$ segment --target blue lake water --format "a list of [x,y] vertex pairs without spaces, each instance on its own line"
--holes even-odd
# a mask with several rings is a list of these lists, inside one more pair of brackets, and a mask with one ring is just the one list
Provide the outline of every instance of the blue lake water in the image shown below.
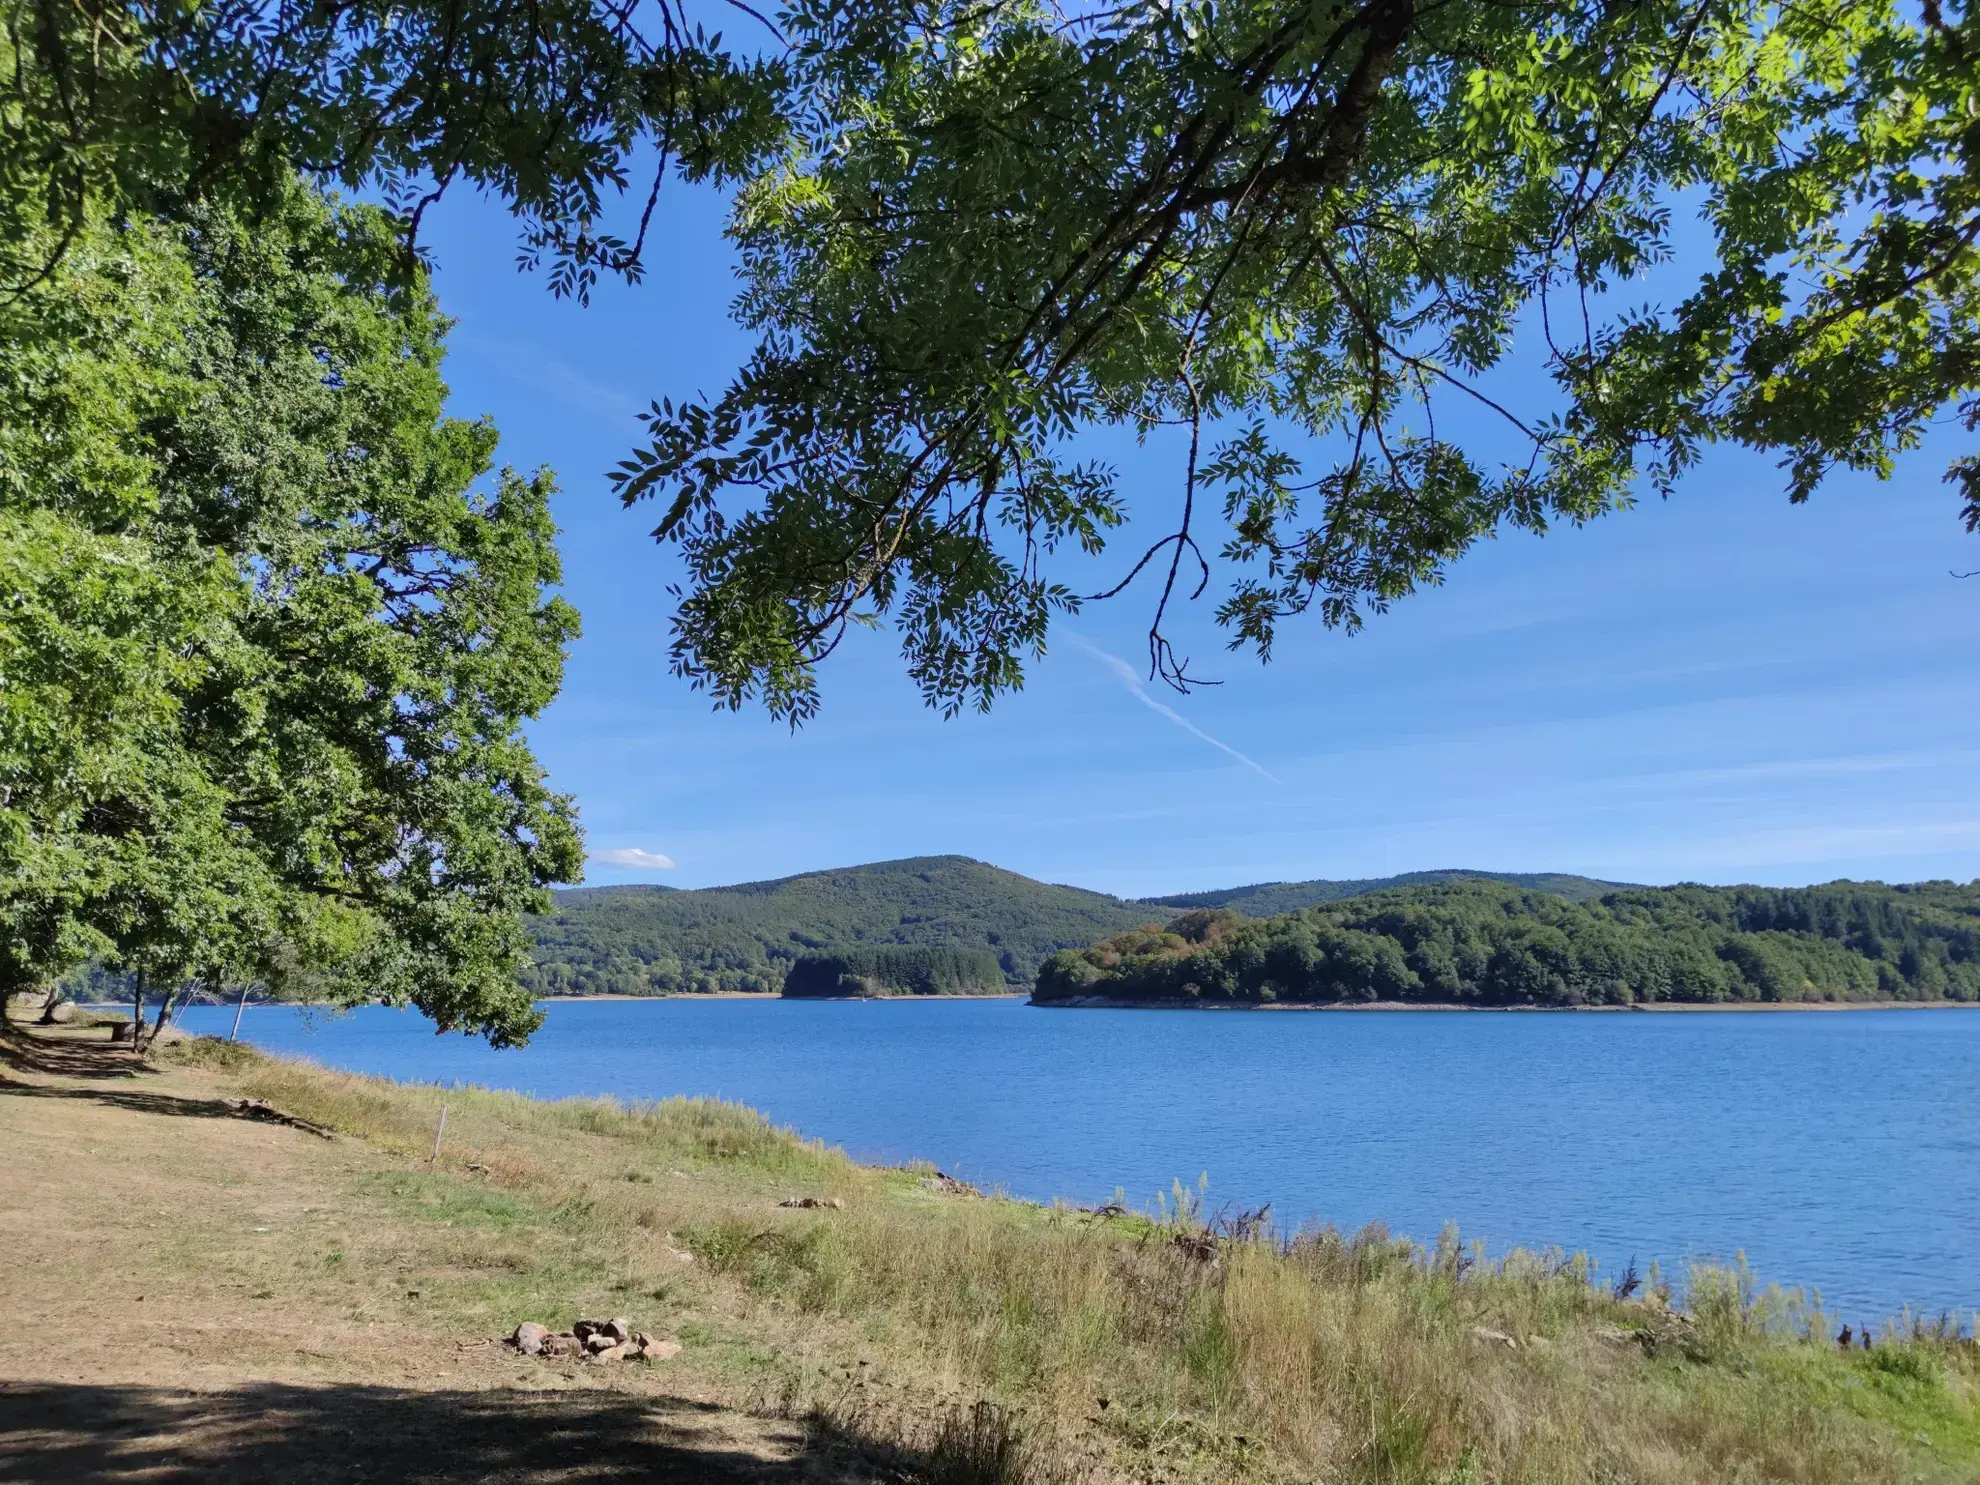
[[[437,1037],[417,1014],[373,1007],[340,1017],[276,1007],[248,1009],[242,1037],[269,1049],[399,1079],[645,1100],[680,1094],[734,1098],[868,1161],[931,1160],[950,1173],[1021,1196],[1095,1204],[1120,1191],[1136,1206],[1206,1176],[1209,1207],[1270,1205],[1282,1224],[1317,1218],[1351,1230],[1374,1220],[1424,1241],[1450,1221],[1497,1253],[1514,1246],[1585,1251],[1612,1275],[1632,1257],[1674,1271],[1689,1259],[1745,1254],[1761,1280],[1820,1290],[1826,1306],[1852,1319],[1980,1307],[1980,1009],[1729,1014],[1419,1013],[1225,1013],[1039,1009],[1014,1001],[681,1001],[552,1003],[544,1027],[526,1050],[498,1052],[459,1036]],[[188,1029],[226,1034],[231,1007],[189,1012]]]

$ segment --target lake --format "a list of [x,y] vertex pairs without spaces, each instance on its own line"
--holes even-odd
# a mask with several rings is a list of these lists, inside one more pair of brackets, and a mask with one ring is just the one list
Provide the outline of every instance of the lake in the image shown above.
[[[1980,1306],[1980,1009],[1685,1014],[1184,1012],[1040,1009],[1012,1000],[551,1002],[546,1023],[529,1048],[501,1053],[459,1036],[436,1037],[418,1014],[371,1007],[338,1017],[281,1007],[248,1009],[242,1037],[268,1049],[397,1079],[484,1084],[548,1096],[609,1094],[635,1101],[681,1094],[733,1098],[867,1161],[931,1160],[949,1173],[1020,1196],[1093,1205],[1116,1194],[1147,1208],[1176,1181],[1207,1184],[1208,1208],[1270,1206],[1281,1224],[1321,1219],[1351,1230],[1373,1221],[1427,1242],[1448,1222],[1497,1253],[1516,1246],[1586,1251],[1604,1272],[1744,1253],[1761,1280],[1819,1290],[1827,1307],[1852,1320]],[[225,1035],[232,1008],[192,1009],[187,1029]]]

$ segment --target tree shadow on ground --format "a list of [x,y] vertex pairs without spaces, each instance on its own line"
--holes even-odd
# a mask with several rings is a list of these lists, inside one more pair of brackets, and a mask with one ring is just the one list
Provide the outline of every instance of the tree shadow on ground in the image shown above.
[[0,1066],[45,1075],[94,1079],[130,1079],[151,1071],[125,1044],[113,1044],[105,1040],[83,1040],[76,1036],[48,1036],[0,1021]]
[[815,1422],[765,1420],[690,1400],[625,1392],[419,1391],[376,1386],[258,1383],[214,1392],[40,1381],[0,1383],[0,1482],[17,1485],[144,1481],[146,1485],[313,1485],[361,1481],[371,1485],[589,1484],[633,1480],[658,1485],[795,1485],[801,1482],[911,1482],[929,1478],[917,1457]]
[[237,1111],[221,1100],[193,1098],[131,1089],[90,1087],[68,1088],[18,1083],[0,1077],[0,1096],[79,1100],[139,1113],[192,1117],[237,1117]]

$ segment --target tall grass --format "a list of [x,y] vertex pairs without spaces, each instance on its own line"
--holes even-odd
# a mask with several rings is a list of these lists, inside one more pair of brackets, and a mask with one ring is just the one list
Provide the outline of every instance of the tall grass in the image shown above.
[[[637,1107],[606,1100],[539,1101],[483,1090],[408,1087],[191,1043],[173,1055],[206,1063],[284,1108],[417,1159],[428,1151],[440,1102],[450,1107],[444,1169],[470,1162],[544,1211],[581,1200],[595,1242],[679,1244],[751,1314],[825,1323],[883,1356],[930,1401],[901,1422],[956,1484],[1047,1485],[1110,1462],[1179,1479],[1318,1478],[1350,1485],[1793,1482],[1804,1485],[1980,1480],[1980,1354],[1967,1327],[1894,1323],[1871,1350],[1838,1351],[1819,1305],[1758,1287],[1743,1266],[1692,1270],[1677,1305],[1660,1283],[1627,1298],[1594,1283],[1585,1264],[1560,1254],[1487,1256],[1449,1232],[1428,1248],[1371,1229],[1274,1231],[1253,1218],[1211,1222],[1188,1191],[1154,1214],[1099,1213],[945,1194],[918,1172],[865,1168],[733,1104],[677,1100]],[[776,1201],[798,1191],[838,1197],[840,1209],[788,1211]],[[830,1402],[787,1396],[794,1409]]]

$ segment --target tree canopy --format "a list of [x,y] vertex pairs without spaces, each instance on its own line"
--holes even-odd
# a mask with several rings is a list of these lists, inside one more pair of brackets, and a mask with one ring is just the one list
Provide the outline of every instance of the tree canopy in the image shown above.
[[[655,408],[650,441],[619,473],[626,499],[655,498],[694,578],[676,621],[676,668],[732,705],[753,697],[796,720],[816,707],[815,665],[852,625],[890,615],[924,696],[951,709],[1017,686],[1052,617],[1086,600],[1053,573],[1056,548],[1098,549],[1127,513],[1115,471],[1080,454],[1082,429],[1187,430],[1170,520],[1121,577],[1154,585],[1150,669],[1185,687],[1190,673],[1162,630],[1165,606],[1209,583],[1205,506],[1221,509],[1235,578],[1216,608],[1232,642],[1268,656],[1283,620],[1308,610],[1351,629],[1497,530],[1584,521],[1671,486],[1711,442],[1773,452],[1797,501],[1838,466],[1882,474],[1947,409],[1980,423],[1980,32],[1967,8],[1880,0],[1547,0],[1496,6],[1409,0],[1211,0],[1095,7],[957,0],[794,0],[788,16],[795,111],[784,155],[748,182],[734,218],[757,352],[722,396]],[[1980,520],[1980,459],[1955,464],[1970,527]]]
[[1498,883],[1474,881],[1384,891],[1269,919],[1248,919],[1228,909],[1201,909],[1049,959],[1039,973],[1035,999],[1045,1004],[1096,996],[1111,1000],[1207,1004],[1414,1002],[1490,1006],[1630,1005],[1640,1003],[1980,1000],[1980,885],[1933,882],[1905,886],[1844,882],[1802,889],[1683,886],[1626,889],[1581,901]]
[[556,892],[552,910],[530,921],[534,961],[524,973],[525,983],[540,995],[779,991],[796,962],[809,951],[852,951],[883,946],[906,946],[992,956],[1010,988],[1028,987],[1046,955],[1143,922],[1151,915],[1149,907],[1075,887],[1043,883],[965,857],[944,856],[875,863],[733,886],[685,890],[648,886],[578,888]]
[[582,869],[572,803],[548,790],[519,728],[554,696],[577,615],[544,589],[559,578],[546,475],[492,474],[493,428],[442,416],[442,320],[419,275],[406,279],[397,228],[377,209],[336,206],[295,180],[251,217],[217,203],[87,226],[44,280],[0,303],[0,928],[0,978],[11,991],[93,956],[172,997],[191,986],[304,978],[328,994],[416,1003],[443,1028],[472,1028],[500,1042],[526,1037],[538,1018],[514,974],[525,952],[521,917]]
[[989,951],[942,947],[885,945],[799,954],[783,981],[782,994],[789,998],[993,995],[1009,992],[998,957]]
[[[1115,470],[1081,453],[1082,430],[1181,428],[1187,453],[1156,529],[1110,571],[1151,590],[1150,668],[1181,686],[1190,672],[1163,629],[1171,599],[1208,588],[1213,554],[1230,568],[1215,610],[1232,643],[1268,656],[1284,620],[1307,611],[1347,629],[1417,588],[1490,533],[1584,521],[1673,486],[1711,443],[1772,453],[1798,501],[1837,466],[1885,475],[1937,418],[1980,419],[1975,273],[1980,226],[1980,26],[1961,0],[1540,0],[1492,7],[1419,0],[1163,0],[1093,8],[1027,0],[792,0],[772,23],[745,3],[484,0],[158,7],[121,0],[0,0],[0,229],[10,283],[33,282],[104,208],[177,215],[202,201],[266,210],[294,168],[386,197],[409,244],[430,202],[456,184],[494,191],[517,212],[523,262],[549,264],[552,289],[582,294],[602,271],[636,276],[669,172],[733,187],[745,278],[737,309],[761,342],[734,384],[710,400],[662,401],[616,479],[624,500],[658,502],[657,536],[686,559],[672,664],[725,705],[758,700],[795,722],[817,707],[816,668],[852,625],[894,623],[908,668],[932,705],[986,705],[1020,680],[1054,618],[1093,598],[1072,585],[1063,550],[1101,551],[1130,513]],[[1980,521],[1980,457],[1953,463],[1969,526]]]

